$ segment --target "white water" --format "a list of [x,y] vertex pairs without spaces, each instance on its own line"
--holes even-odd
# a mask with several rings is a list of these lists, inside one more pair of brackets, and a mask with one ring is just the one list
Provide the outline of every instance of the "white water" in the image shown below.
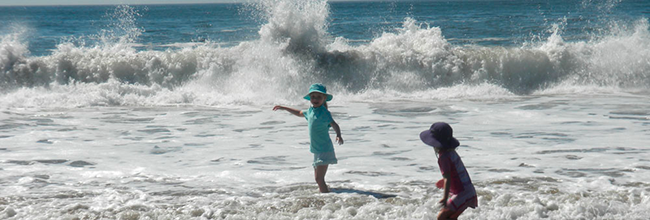
[[[434,121],[446,121],[452,124],[462,145],[459,149],[479,193],[479,208],[467,211],[463,216],[467,219],[540,219],[642,219],[650,213],[648,187],[650,182],[649,151],[647,147],[650,103],[647,97],[630,95],[595,95],[587,98],[583,96],[540,96],[484,101],[389,101],[340,103],[333,101],[330,108],[342,129],[346,144],[336,147],[340,163],[331,167],[327,176],[331,188],[344,188],[358,193],[318,194],[313,179],[305,120],[285,113],[271,111],[271,106],[227,107],[158,107],[154,108],[94,107],[75,109],[4,109],[0,115],[2,123],[2,186],[1,215],[19,219],[66,219],[90,217],[137,219],[210,218],[240,219],[261,218],[288,219],[300,218],[365,219],[378,218],[401,219],[431,219],[437,212],[436,204],[442,192],[432,186],[440,177],[433,150],[420,142],[417,135]],[[373,192],[397,195],[393,198],[380,199],[367,195]]]
[[[383,98],[444,99],[468,96],[467,91],[475,91],[479,98],[552,93],[558,89],[578,87],[611,90],[615,93],[647,91],[650,84],[650,34],[647,20],[640,20],[632,28],[622,27],[588,41],[564,42],[558,26],[548,39],[518,47],[485,47],[466,45],[458,46],[448,43],[438,27],[429,27],[410,18],[405,20],[402,28],[394,32],[387,32],[364,45],[350,47],[345,39],[332,37],[325,32],[327,9],[323,2],[303,5],[295,3],[292,10],[270,5],[268,23],[261,27],[259,40],[243,42],[236,46],[223,48],[217,43],[209,42],[177,50],[157,51],[150,50],[138,51],[133,46],[133,39],[138,33],[127,32],[122,36],[101,32],[103,43],[92,46],[84,46],[73,43],[60,43],[51,56],[30,57],[25,43],[20,40],[27,31],[20,29],[9,35],[1,36],[0,47],[0,82],[2,86],[1,105],[13,107],[99,106],[147,106],[185,104],[198,105],[234,105],[263,102],[269,104],[279,99],[286,102],[297,103],[304,88],[315,82],[322,82],[340,94],[349,95],[351,100],[364,100],[378,93]],[[137,31],[133,24],[133,16],[126,16],[113,32]],[[123,13],[134,13],[127,7]],[[438,94],[441,89],[450,93]],[[48,103],[53,98],[57,101]]]

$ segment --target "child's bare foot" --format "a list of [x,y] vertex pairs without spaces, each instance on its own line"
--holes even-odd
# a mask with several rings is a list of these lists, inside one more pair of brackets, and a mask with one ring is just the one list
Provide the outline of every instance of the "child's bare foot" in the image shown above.
[[319,189],[320,193],[327,193],[331,192],[328,186],[326,185],[323,187],[319,185]]

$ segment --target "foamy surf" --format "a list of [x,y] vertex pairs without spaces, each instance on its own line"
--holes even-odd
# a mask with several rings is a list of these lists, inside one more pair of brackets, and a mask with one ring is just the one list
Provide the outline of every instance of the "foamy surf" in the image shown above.
[[[179,107],[127,108],[88,107],[77,109],[53,109],[48,111],[24,109],[2,111],[3,131],[3,171],[3,215],[16,219],[25,218],[211,218],[224,219],[257,218],[290,219],[299,218],[362,219],[387,217],[395,219],[434,218],[438,210],[436,204],[441,193],[433,184],[440,178],[433,151],[418,140],[417,133],[428,126],[430,121],[448,121],[454,125],[456,135],[462,144],[459,150],[475,183],[479,197],[479,208],[469,210],[462,215],[467,219],[496,218],[537,219],[541,218],[642,219],[648,211],[647,178],[648,167],[644,165],[648,152],[644,147],[647,106],[638,98],[607,98],[531,97],[526,99],[503,101],[440,101],[430,102],[404,101],[330,105],[333,114],[344,129],[347,144],[336,147],[340,163],[332,166],[327,177],[330,186],[341,193],[318,194],[312,175],[304,131],[305,122],[294,116],[278,114],[264,107]],[[622,134],[626,135],[626,145],[619,145],[610,140]],[[599,106],[590,102],[621,104]],[[622,108],[632,102],[639,104]]]
[[[432,42],[415,44],[432,46],[392,49],[393,45],[403,45],[411,39],[423,39],[418,35],[429,36],[431,29],[411,28],[415,30],[380,37],[366,46],[346,46],[347,49],[313,54],[310,59],[299,58],[285,51],[284,45],[267,45],[259,41],[243,43],[237,46],[228,48],[216,47],[208,43],[175,51],[138,51],[131,47],[122,45],[113,45],[90,47],[77,47],[71,44],[61,44],[52,55],[43,57],[25,57],[25,46],[9,36],[3,37],[3,78],[5,94],[15,92],[16,87],[28,86],[22,89],[39,89],[30,87],[64,87],[82,83],[91,83],[83,87],[109,87],[116,82],[122,83],[124,87],[148,86],[150,90],[167,90],[197,94],[206,89],[215,89],[215,93],[235,96],[246,93],[262,84],[276,96],[288,98],[297,95],[300,85],[313,81],[324,81],[342,93],[364,97],[366,92],[383,91],[387,94],[399,94],[399,98],[418,98],[426,90],[443,90],[450,91],[463,86],[476,87],[469,90],[482,90],[485,84],[506,91],[484,93],[501,95],[510,93],[515,95],[548,94],[560,87],[593,87],[597,90],[614,90],[621,92],[647,88],[647,65],[640,61],[649,56],[642,46],[635,56],[613,63],[599,61],[622,57],[615,52],[608,52],[618,41],[604,40],[591,46],[579,43],[549,42],[537,48],[503,48],[459,47],[450,45],[441,38]],[[270,93],[243,95],[244,100],[231,100],[245,102]],[[468,96],[465,89],[455,94],[440,95],[436,98]],[[647,31],[633,35],[647,36]],[[626,46],[620,51],[633,49]],[[260,56],[260,50],[266,55]]]

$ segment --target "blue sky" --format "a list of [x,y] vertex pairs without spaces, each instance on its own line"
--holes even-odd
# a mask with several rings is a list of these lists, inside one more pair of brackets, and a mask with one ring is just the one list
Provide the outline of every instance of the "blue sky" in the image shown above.
[[[131,5],[136,4],[167,4],[190,3],[221,3],[244,2],[248,2],[252,0],[112,0],[108,1],[104,0],[0,0],[0,6],[18,5],[22,6],[27,5],[96,5],[119,4],[127,4]],[[342,1],[340,0],[334,0],[337,1]]]

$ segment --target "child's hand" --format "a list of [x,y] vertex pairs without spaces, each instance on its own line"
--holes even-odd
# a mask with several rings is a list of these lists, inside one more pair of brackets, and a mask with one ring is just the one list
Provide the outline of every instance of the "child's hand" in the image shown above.
[[447,199],[446,198],[442,198],[439,202],[440,206],[443,208],[447,207],[446,206],[446,201]]
[[441,179],[435,184],[437,188],[442,189],[444,188],[444,180],[446,179],[442,178],[444,179]]
[[273,111],[276,111],[283,108],[283,106],[281,106],[277,105],[273,107]]
[[344,142],[343,138],[339,136],[338,137],[337,135],[336,140],[339,145],[342,145]]

